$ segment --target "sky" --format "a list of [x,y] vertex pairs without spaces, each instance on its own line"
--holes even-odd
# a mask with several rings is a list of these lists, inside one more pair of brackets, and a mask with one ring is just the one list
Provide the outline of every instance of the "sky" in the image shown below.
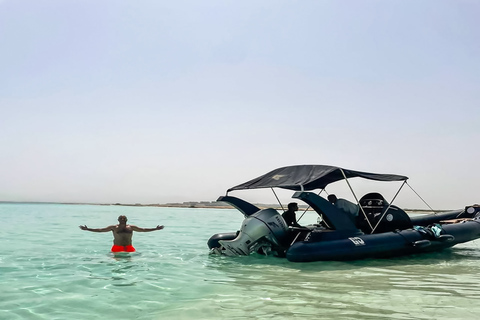
[[[25,201],[147,204],[192,201],[214,201],[232,187],[279,167],[301,164],[322,164],[369,172],[402,174],[409,177],[409,184],[433,208],[455,209],[480,202],[479,146],[480,136],[480,2],[463,0],[339,1],[252,1],[68,0],[0,0],[0,201]],[[254,202],[275,203],[271,194],[237,191],[231,194]],[[398,205],[415,209],[422,206],[410,189]],[[362,191],[376,191],[400,187],[385,183],[364,189],[363,181],[353,181]],[[282,195],[281,201],[289,202],[290,194]]]

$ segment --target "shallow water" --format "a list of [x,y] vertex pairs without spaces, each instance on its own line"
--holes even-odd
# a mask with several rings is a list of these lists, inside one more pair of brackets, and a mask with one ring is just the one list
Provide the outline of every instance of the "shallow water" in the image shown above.
[[[480,297],[480,283],[477,278],[480,271],[480,241],[465,244],[437,253],[384,260],[368,260],[345,262],[292,263],[283,259],[256,255],[232,258],[209,255],[206,242],[213,233],[236,231],[240,226],[243,217],[237,210],[219,209],[207,209],[34,204],[0,204],[0,217],[2,224],[0,259],[0,319],[263,319],[475,319],[480,312],[477,302]],[[114,257],[109,251],[112,239],[111,233],[93,233],[80,230],[77,225],[86,224],[90,227],[103,227],[115,223],[119,214],[127,215],[130,223],[145,227],[165,224],[164,230],[147,233],[135,233],[133,242],[138,252],[126,257]]]

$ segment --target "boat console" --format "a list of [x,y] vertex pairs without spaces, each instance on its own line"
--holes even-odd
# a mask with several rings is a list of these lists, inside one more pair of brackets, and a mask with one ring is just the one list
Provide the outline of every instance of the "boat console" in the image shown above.
[[372,233],[372,226],[374,233],[379,233],[412,228],[413,226],[410,218],[406,212],[398,207],[388,203],[381,194],[375,192],[373,193],[369,193],[363,196],[359,201],[361,208],[358,216],[357,225],[360,229],[366,233]]

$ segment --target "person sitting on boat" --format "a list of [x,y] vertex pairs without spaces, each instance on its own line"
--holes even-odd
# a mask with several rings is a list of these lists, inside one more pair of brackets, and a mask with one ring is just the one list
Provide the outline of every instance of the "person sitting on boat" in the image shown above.
[[79,226],[80,229],[93,232],[107,232],[112,231],[114,238],[114,243],[111,249],[112,252],[135,252],[135,249],[132,245],[132,239],[133,231],[142,232],[149,232],[163,229],[165,227],[159,225],[154,228],[141,228],[134,225],[127,225],[128,218],[124,215],[119,215],[118,220],[119,224],[115,225],[111,225],[104,228],[89,228],[85,225]]
[[298,205],[297,203],[293,202],[291,203],[289,203],[287,208],[288,208],[282,215],[282,216],[289,227],[299,227],[301,228],[302,226],[298,224],[296,218],[296,214],[295,212],[299,210]]
[[349,214],[354,220],[357,218],[359,211],[359,206],[347,200],[342,198],[338,199],[335,194],[329,194],[328,197],[329,202],[339,209]]

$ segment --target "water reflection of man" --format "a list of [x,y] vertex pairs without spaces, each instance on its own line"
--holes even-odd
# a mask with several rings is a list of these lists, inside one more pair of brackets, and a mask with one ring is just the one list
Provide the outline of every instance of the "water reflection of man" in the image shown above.
[[135,252],[135,249],[132,245],[132,241],[133,231],[142,232],[149,232],[163,229],[165,227],[159,225],[154,228],[142,228],[132,225],[127,224],[128,218],[124,215],[120,215],[118,218],[118,225],[111,225],[104,228],[89,228],[85,225],[78,226],[80,229],[93,232],[107,232],[112,231],[114,238],[114,243],[111,249],[112,252]]

